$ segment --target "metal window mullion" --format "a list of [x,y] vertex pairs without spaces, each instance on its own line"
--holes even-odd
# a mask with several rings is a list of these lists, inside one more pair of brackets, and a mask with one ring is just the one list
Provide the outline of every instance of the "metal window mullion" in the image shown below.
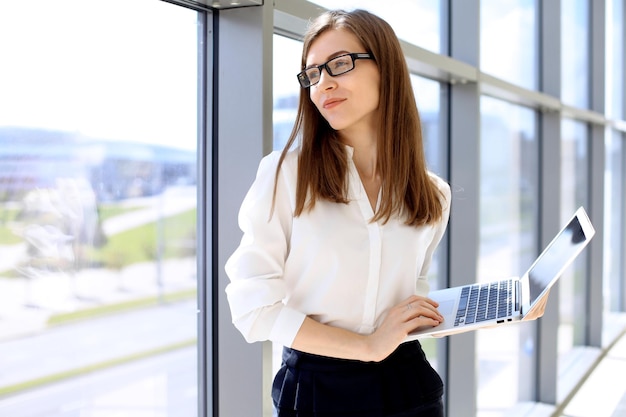
[[[619,278],[618,280],[620,288],[616,289],[611,289],[619,291],[619,310],[626,313],[626,220],[626,182],[626,83],[622,83],[622,91],[619,95],[622,101],[622,114],[613,116],[622,119],[615,122],[613,128],[621,132],[619,139],[622,143],[621,167],[622,179],[621,206],[622,214],[620,240],[621,238],[621,257],[620,255]],[[621,43],[622,60],[621,65],[622,72],[621,76],[624,77],[624,71],[626,67],[626,1],[622,0],[622,33],[616,34],[615,39],[619,39]]]
[[626,312],[626,134],[622,132],[616,140],[621,140],[621,167],[620,171],[621,175],[621,193],[616,197],[621,199],[620,206],[621,224],[621,229],[619,230],[621,243],[621,256],[618,254],[620,261],[618,272],[620,279],[618,279],[619,284],[618,289],[619,293],[618,302],[618,310],[622,312]]
[[[448,231],[449,241],[449,286],[455,286],[477,282],[479,235],[479,197],[480,107],[480,95],[478,83],[456,83],[449,86],[449,132],[450,136],[449,157],[450,182],[453,192],[450,222]],[[467,332],[447,339],[446,384],[446,412],[448,416],[461,417],[476,416],[477,403],[476,332]],[[480,41],[480,0],[451,0],[449,4],[449,51],[452,58],[474,68],[478,68]]]
[[[540,150],[539,160],[540,166],[539,243],[540,248],[545,247],[557,232],[561,223],[560,215],[561,162],[561,113],[552,111],[545,111],[540,114],[539,132]],[[536,322],[535,390],[533,401],[549,404],[557,404],[558,354],[558,333],[553,330],[559,327],[559,286],[557,285],[551,290],[550,299],[542,319]],[[561,94],[561,9],[560,2],[539,2],[539,19],[540,23],[539,46],[540,50],[539,63],[540,80],[539,87],[542,93],[559,101]]]
[[[266,154],[267,143],[271,143],[272,119],[272,27],[273,5],[266,1],[264,6],[219,11],[219,61],[215,70],[219,76],[216,120],[219,125],[214,137],[217,147],[213,182],[217,187],[216,211],[213,233],[217,233],[216,247],[213,260],[215,266],[212,278],[214,285],[215,314],[214,345],[215,351],[214,366],[216,386],[212,417],[259,416],[265,408],[269,392],[264,392],[264,365],[263,358],[264,347],[262,343],[248,344],[231,323],[231,316],[224,290],[229,281],[224,270],[225,262],[239,244],[241,234],[237,220],[240,205],[255,176],[259,161]],[[250,71],[254,73],[255,77],[245,76]]]
[[213,117],[212,92],[213,72],[213,15],[209,12],[198,14],[198,106],[197,180],[197,265],[197,332],[198,336],[197,349],[198,371],[197,370],[198,416],[204,417],[208,416],[212,407],[213,375],[212,352],[212,315],[210,298],[213,289],[209,286],[212,267],[212,218],[213,212],[212,195],[213,189],[211,180],[212,176],[212,137]]
[[[591,219],[598,234],[590,244],[589,249],[589,268],[587,278],[587,305],[589,306],[586,339],[587,345],[595,347],[602,347],[603,315],[603,280],[595,278],[603,276],[604,185],[605,157],[605,126],[598,124],[591,124],[590,153],[589,209]],[[606,0],[590,1],[591,30],[590,67],[590,86],[591,90],[590,101],[591,111],[605,115],[605,98],[606,94],[605,75],[606,44],[605,39],[606,17]]]

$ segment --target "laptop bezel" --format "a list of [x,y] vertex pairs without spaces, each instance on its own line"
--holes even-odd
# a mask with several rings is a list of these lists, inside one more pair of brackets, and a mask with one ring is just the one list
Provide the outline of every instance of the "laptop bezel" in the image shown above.
[[[520,279],[522,287],[522,306],[521,311],[522,319],[531,312],[533,308],[543,297],[547,296],[550,290],[558,280],[562,274],[571,264],[585,248],[595,234],[595,230],[584,208],[581,205],[564,225],[562,229],[558,232],[537,258]],[[536,299],[534,303],[530,300],[530,281],[529,274],[542,257],[564,232],[574,219],[577,219],[585,238],[584,242],[577,249],[571,260],[562,266],[559,273],[552,277],[551,281],[543,290]]]

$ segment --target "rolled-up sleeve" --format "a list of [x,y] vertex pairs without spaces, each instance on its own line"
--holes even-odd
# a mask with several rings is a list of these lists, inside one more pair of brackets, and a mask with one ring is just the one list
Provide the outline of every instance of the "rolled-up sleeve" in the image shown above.
[[226,292],[231,311],[233,323],[249,343],[268,340],[287,346],[291,345],[306,315],[285,306],[286,286],[283,277],[285,262],[289,252],[289,244],[293,215],[292,203],[294,199],[295,188],[289,178],[289,167],[283,164],[277,183],[275,204],[272,212],[275,173],[280,153],[274,152],[263,159],[260,163],[256,178],[243,201],[238,219],[243,235],[240,245],[226,262],[225,269],[230,281],[226,288]]

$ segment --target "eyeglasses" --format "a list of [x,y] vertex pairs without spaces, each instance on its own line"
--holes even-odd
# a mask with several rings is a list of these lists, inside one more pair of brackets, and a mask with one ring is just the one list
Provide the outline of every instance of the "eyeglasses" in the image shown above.
[[313,66],[305,69],[297,75],[298,81],[303,88],[307,88],[318,83],[321,77],[321,71],[325,68],[328,74],[334,77],[348,72],[354,69],[356,59],[374,59],[372,55],[368,53],[347,53],[331,59],[325,63],[317,66]]

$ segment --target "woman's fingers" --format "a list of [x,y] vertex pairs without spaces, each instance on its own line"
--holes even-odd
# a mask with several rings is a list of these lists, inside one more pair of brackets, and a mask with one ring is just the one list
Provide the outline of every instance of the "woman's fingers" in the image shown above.
[[430,321],[436,321],[438,324],[443,321],[443,316],[440,315],[437,309],[438,303],[435,301],[425,297],[413,296],[408,299],[403,303],[401,303],[398,307],[404,311],[407,321],[417,319],[427,319]]

